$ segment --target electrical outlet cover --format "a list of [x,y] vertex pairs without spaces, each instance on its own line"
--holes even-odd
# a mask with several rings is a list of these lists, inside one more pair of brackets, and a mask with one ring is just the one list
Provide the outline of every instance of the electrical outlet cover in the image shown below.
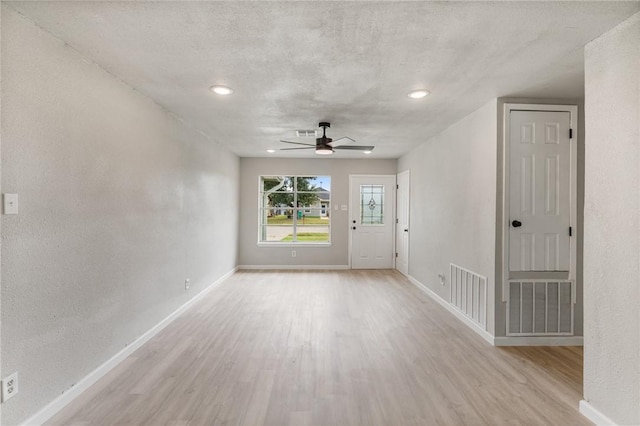
[[2,402],[4,402],[16,395],[18,392],[18,373],[14,371],[14,373],[6,377],[2,382]]
[[18,194],[13,194],[5,193],[3,198],[4,204],[4,215],[13,215],[18,214]]

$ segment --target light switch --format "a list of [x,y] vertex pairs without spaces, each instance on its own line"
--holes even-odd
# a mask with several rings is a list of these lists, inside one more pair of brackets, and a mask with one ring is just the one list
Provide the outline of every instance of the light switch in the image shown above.
[[348,206],[346,205],[341,205],[341,209],[342,211],[346,211],[348,210]]
[[5,193],[3,198],[4,202],[4,214],[7,215],[18,214],[18,194],[13,194]]
[[334,210],[338,211],[339,210],[339,206],[337,204],[334,206]]

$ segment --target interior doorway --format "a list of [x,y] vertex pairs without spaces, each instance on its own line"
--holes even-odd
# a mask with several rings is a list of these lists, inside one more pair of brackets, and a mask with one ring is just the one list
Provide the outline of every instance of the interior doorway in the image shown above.
[[397,213],[396,224],[396,252],[395,265],[397,270],[406,276],[409,274],[409,250],[410,228],[410,171],[406,170],[397,175],[396,198],[396,209]]
[[506,336],[572,336],[574,332],[576,295],[577,203],[577,106],[505,104],[505,156],[504,179],[503,268],[504,279],[503,298],[506,303]]

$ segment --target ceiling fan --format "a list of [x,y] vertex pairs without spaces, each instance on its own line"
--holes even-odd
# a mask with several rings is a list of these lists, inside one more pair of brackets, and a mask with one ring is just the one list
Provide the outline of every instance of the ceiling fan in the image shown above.
[[335,145],[339,141],[345,139],[355,142],[356,141],[348,137],[345,137],[334,140],[331,138],[326,137],[326,128],[330,127],[330,122],[320,122],[319,125],[323,130],[323,134],[321,138],[316,138],[316,143],[314,144],[297,142],[282,140],[279,142],[298,145],[304,145],[304,147],[287,148],[283,148],[280,150],[292,150],[311,149],[315,149],[316,154],[327,155],[332,154],[336,150],[349,150],[364,151],[365,153],[369,153],[376,147],[372,146],[350,145]]

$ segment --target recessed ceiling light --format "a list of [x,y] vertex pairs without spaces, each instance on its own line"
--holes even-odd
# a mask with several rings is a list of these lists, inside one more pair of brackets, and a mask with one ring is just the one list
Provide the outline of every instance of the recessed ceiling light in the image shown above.
[[364,154],[368,154],[367,155],[372,153],[372,151],[363,151]]
[[210,88],[210,90],[217,94],[222,95],[229,95],[233,93],[232,89],[228,87],[220,85],[215,85]]
[[273,149],[268,149],[267,152],[270,153],[274,153],[277,152]]
[[409,92],[407,96],[414,99],[418,99],[422,98],[426,96],[430,93],[428,90],[420,89],[421,90],[416,90]]

